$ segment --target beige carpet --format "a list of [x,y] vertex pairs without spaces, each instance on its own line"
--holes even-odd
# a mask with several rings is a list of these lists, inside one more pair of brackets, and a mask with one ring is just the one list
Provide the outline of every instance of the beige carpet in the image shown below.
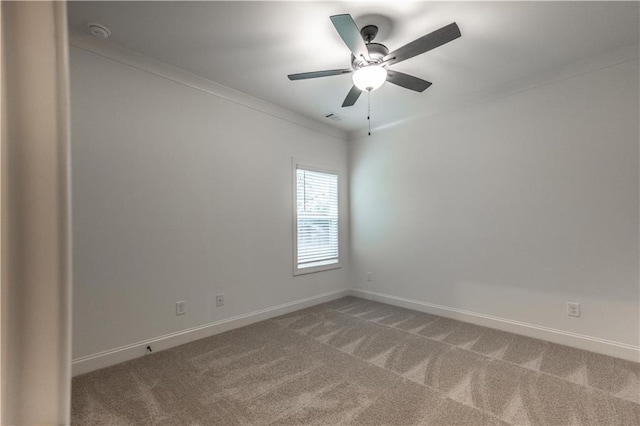
[[76,425],[106,425],[365,424],[491,425],[495,424],[540,425],[640,425],[640,364],[613,358],[383,304],[349,297],[198,341],[78,377],[73,379],[72,418]]

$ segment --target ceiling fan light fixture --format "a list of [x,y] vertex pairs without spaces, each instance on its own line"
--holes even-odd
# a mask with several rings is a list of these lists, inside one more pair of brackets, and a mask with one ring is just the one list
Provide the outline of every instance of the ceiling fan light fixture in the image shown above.
[[353,73],[352,77],[354,85],[359,89],[363,91],[372,91],[381,87],[386,80],[387,76],[387,71],[383,66],[375,65],[370,65],[358,69]]
[[389,53],[388,48],[382,44],[372,42],[376,35],[378,28],[374,25],[368,25],[359,30],[351,15],[347,14],[330,16],[330,18],[338,34],[351,52],[350,58],[351,68],[329,70],[292,74],[287,75],[290,80],[300,80],[347,74],[352,74],[353,85],[342,103],[342,107],[350,107],[354,105],[364,90],[370,92],[382,86],[386,80],[397,86],[417,92],[422,92],[430,86],[431,82],[393,70],[387,71],[387,67],[417,56],[450,42],[461,36],[460,30],[455,22],[445,26],[421,37]]

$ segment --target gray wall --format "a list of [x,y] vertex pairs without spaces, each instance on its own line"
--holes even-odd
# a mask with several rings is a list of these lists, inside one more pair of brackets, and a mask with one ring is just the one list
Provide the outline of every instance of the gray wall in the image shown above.
[[[338,270],[292,277],[292,157],[341,171],[342,254],[348,254],[347,142],[78,48],[71,47],[72,152],[74,277],[73,355],[78,358],[209,323],[348,287],[347,267]],[[186,300],[187,315],[175,316],[175,301]],[[215,308],[215,294],[225,294],[225,307]]]
[[[463,311],[556,330],[638,346],[639,326],[638,204],[639,200],[638,59],[547,83],[538,87],[446,113],[381,130],[352,142],[350,151],[352,247],[351,268],[353,285],[361,289],[442,306],[453,312]],[[566,315],[566,302],[581,302],[582,316],[576,319]],[[366,272],[373,272],[373,282],[366,282]]]

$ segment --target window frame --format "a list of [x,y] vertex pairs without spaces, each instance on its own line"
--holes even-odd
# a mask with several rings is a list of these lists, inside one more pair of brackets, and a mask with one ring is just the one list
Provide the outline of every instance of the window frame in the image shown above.
[[[293,222],[293,276],[303,275],[342,268],[341,231],[341,208],[340,197],[341,175],[338,170],[311,164],[307,162],[301,162],[294,158],[292,160],[292,200]],[[338,248],[338,262],[329,264],[303,268],[298,268],[298,225],[297,202],[297,170],[300,169],[322,173],[332,174],[337,176],[337,191],[336,198],[338,209],[337,228],[338,226],[338,240],[337,244]]]

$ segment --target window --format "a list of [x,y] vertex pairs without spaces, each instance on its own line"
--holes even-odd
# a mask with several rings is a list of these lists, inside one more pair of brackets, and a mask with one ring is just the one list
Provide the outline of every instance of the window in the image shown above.
[[295,219],[294,228],[294,275],[302,274],[337,268],[341,267],[339,260],[338,197],[338,174],[295,164],[295,206],[294,215]]

